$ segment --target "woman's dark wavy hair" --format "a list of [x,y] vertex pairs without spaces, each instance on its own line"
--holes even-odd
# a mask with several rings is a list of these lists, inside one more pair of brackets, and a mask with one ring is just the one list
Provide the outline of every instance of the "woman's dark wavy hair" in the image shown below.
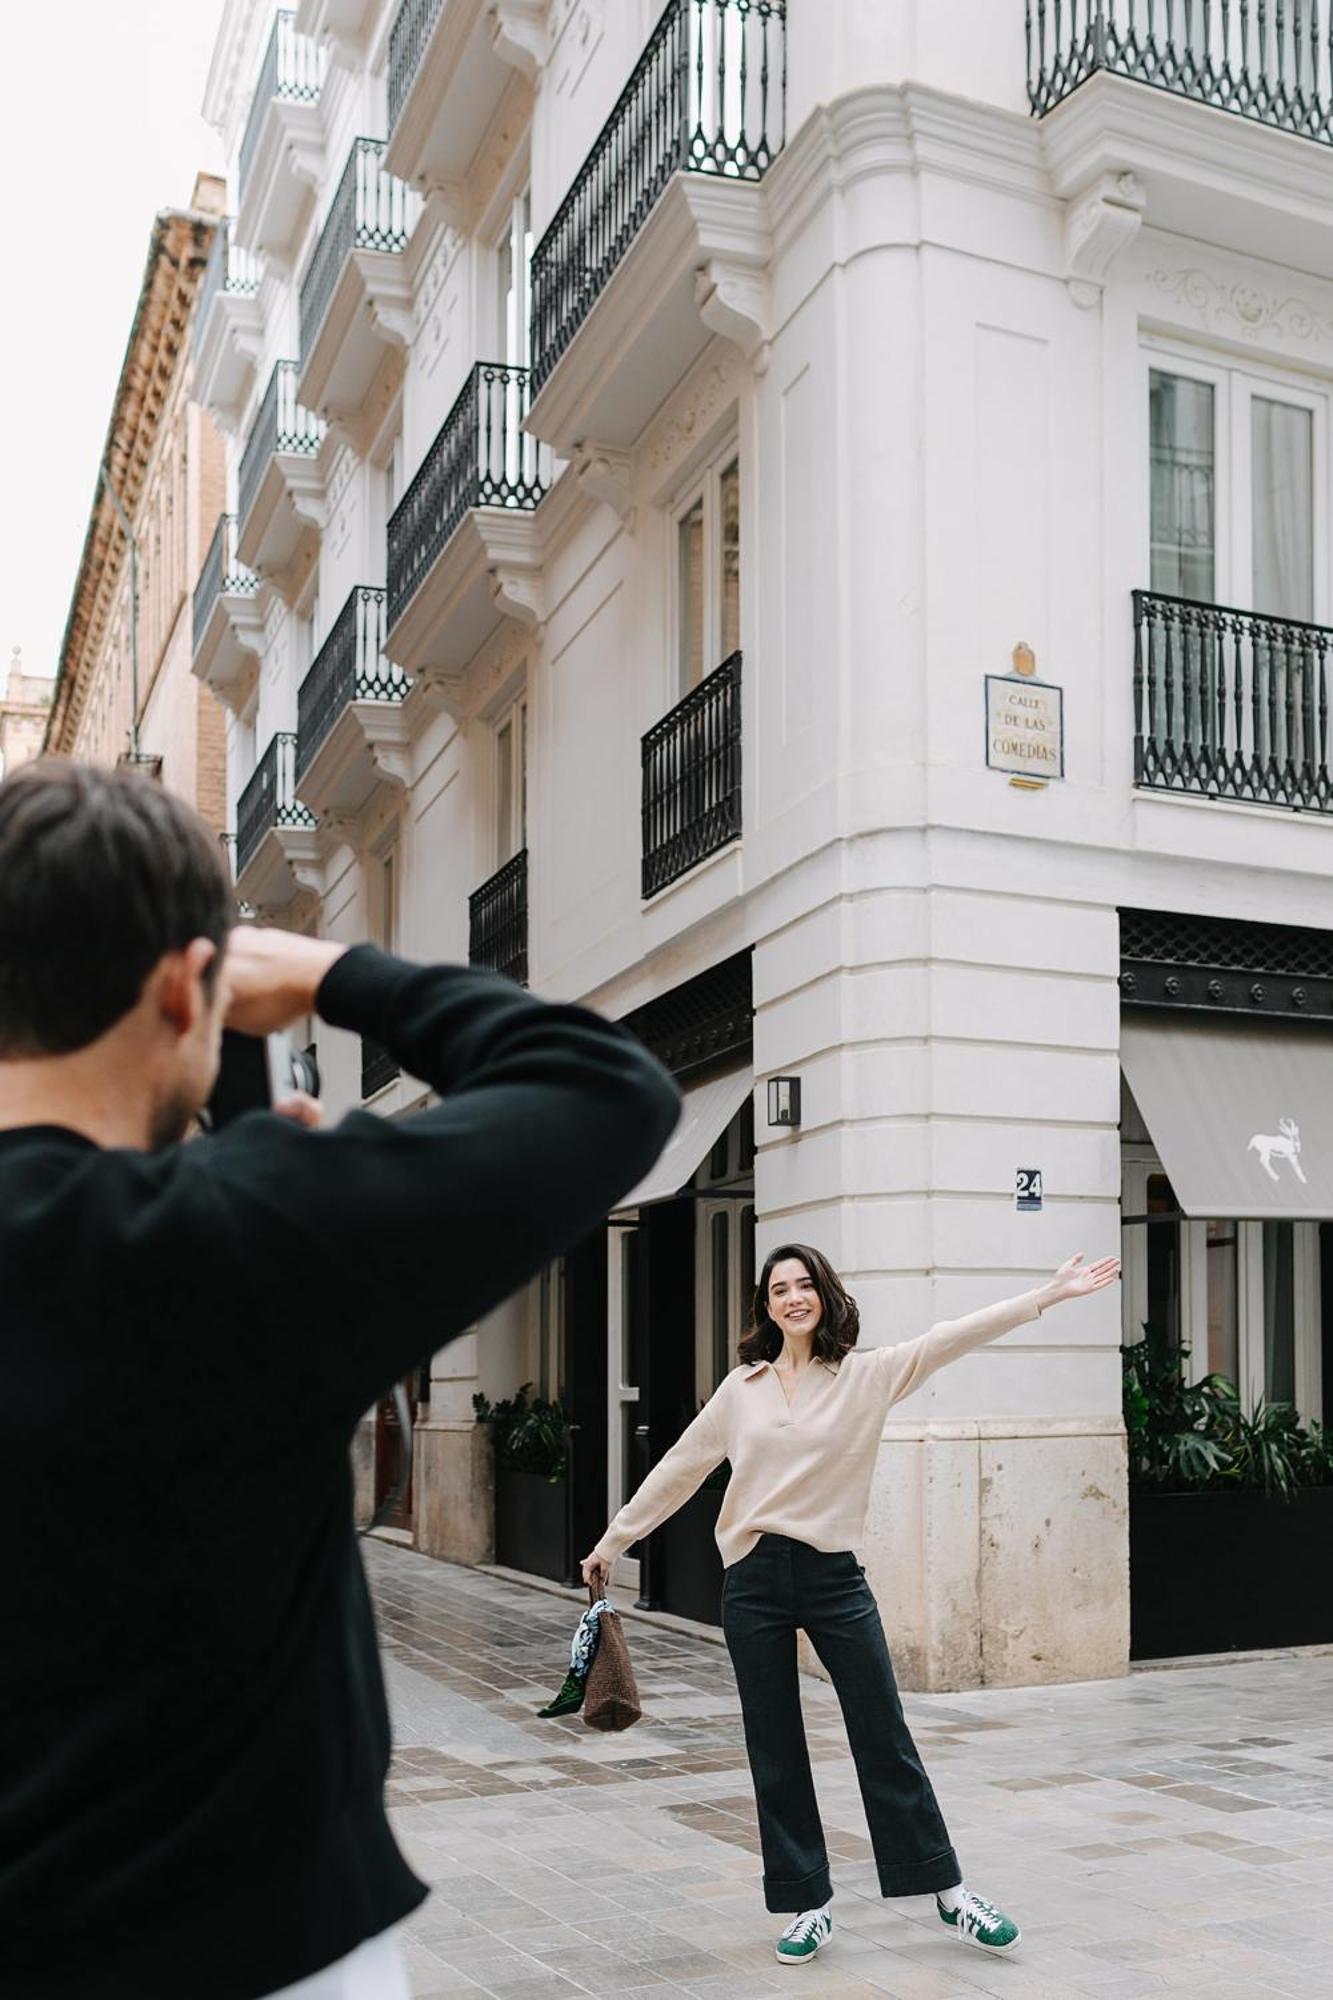
[[812,1279],[823,1309],[813,1343],[813,1355],[816,1360],[838,1361],[856,1344],[859,1333],[859,1309],[825,1256],[812,1246],[796,1243],[776,1247],[766,1259],[754,1293],[750,1322],[738,1348],[742,1365],[775,1360],[782,1350],[783,1337],[768,1313],[767,1296],[772,1270],[782,1261],[797,1260],[804,1264]]

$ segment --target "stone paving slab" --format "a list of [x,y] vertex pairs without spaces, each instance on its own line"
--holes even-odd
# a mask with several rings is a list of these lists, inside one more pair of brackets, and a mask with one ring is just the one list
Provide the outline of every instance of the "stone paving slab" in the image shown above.
[[772,1957],[778,1923],[762,1909],[758,1842],[735,1690],[724,1649],[638,1621],[627,1622],[645,1720],[621,1737],[601,1737],[576,1717],[544,1722],[535,1714],[562,1680],[576,1608],[558,1597],[371,1541],[366,1558],[380,1618],[397,1746],[388,1799],[405,1852],[434,1893],[406,1930],[414,2000],[547,2000],[594,1993],[624,2000],[755,2000],[799,1986],[804,2000],[891,1995],[897,2000],[1130,2000],[1206,1994],[1208,2000],[1333,2000],[1333,1664],[1328,1656],[1167,1671],[1062,1687],[904,1698],[970,1884],[1011,1912],[1026,1931],[1019,1953],[997,1962],[963,1946],[937,1923],[932,1899],[881,1900],[841,1718],[831,1689],[813,1678],[804,1683],[807,1729],[836,1882],[835,1937],[812,1965],[785,1970]]

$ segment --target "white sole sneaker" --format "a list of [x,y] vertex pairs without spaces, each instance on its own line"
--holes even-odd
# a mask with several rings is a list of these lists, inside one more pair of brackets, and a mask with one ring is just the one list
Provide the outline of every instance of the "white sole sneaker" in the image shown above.
[[775,1950],[775,1956],[782,1966],[797,1967],[809,1963],[832,1937],[832,1927],[830,1923],[827,1929],[823,1929],[812,1941],[812,1948],[799,1957],[784,1953],[779,1949]]

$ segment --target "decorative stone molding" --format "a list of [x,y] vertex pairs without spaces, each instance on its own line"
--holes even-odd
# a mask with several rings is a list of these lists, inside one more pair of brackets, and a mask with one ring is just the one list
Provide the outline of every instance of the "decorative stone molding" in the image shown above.
[[633,456],[631,452],[580,441],[575,447],[573,461],[575,476],[581,491],[594,500],[604,503],[632,530],[635,511],[633,497]]
[[541,568],[507,562],[490,566],[488,576],[492,597],[497,607],[504,615],[532,628],[540,627],[546,618]]
[[549,50],[547,23],[547,0],[488,0],[487,10],[493,48],[499,59],[518,69],[529,81],[534,82],[546,61]]
[[659,418],[647,434],[640,452],[640,463],[658,479],[670,475],[700,442],[719,413],[740,394],[740,362],[732,356],[723,361],[711,358],[688,379],[667,414]]
[[1275,336],[1292,343],[1333,342],[1333,316],[1298,296],[1273,296],[1248,281],[1224,278],[1196,267],[1172,270],[1157,266],[1147,272],[1147,283],[1152,290],[1193,315],[1210,330],[1254,342]]
[[1065,273],[1070,295],[1076,305],[1087,309],[1098,302],[1113,263],[1136,237],[1142,224],[1146,197],[1145,188],[1131,172],[1104,172],[1093,185],[1069,203],[1066,213],[1064,239]]
[[769,322],[769,289],[764,269],[715,257],[695,273],[695,299],[703,322],[711,331],[732,342],[761,373],[766,356]]

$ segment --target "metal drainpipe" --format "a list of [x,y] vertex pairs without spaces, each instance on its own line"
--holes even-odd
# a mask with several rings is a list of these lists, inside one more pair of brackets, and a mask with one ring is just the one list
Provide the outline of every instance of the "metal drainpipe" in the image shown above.
[[139,647],[139,584],[137,547],[131,523],[119,495],[111,483],[105,463],[100,470],[101,481],[117,513],[129,550],[131,585],[131,691],[130,756],[136,769],[140,761],[139,716],[139,692],[140,670]]

